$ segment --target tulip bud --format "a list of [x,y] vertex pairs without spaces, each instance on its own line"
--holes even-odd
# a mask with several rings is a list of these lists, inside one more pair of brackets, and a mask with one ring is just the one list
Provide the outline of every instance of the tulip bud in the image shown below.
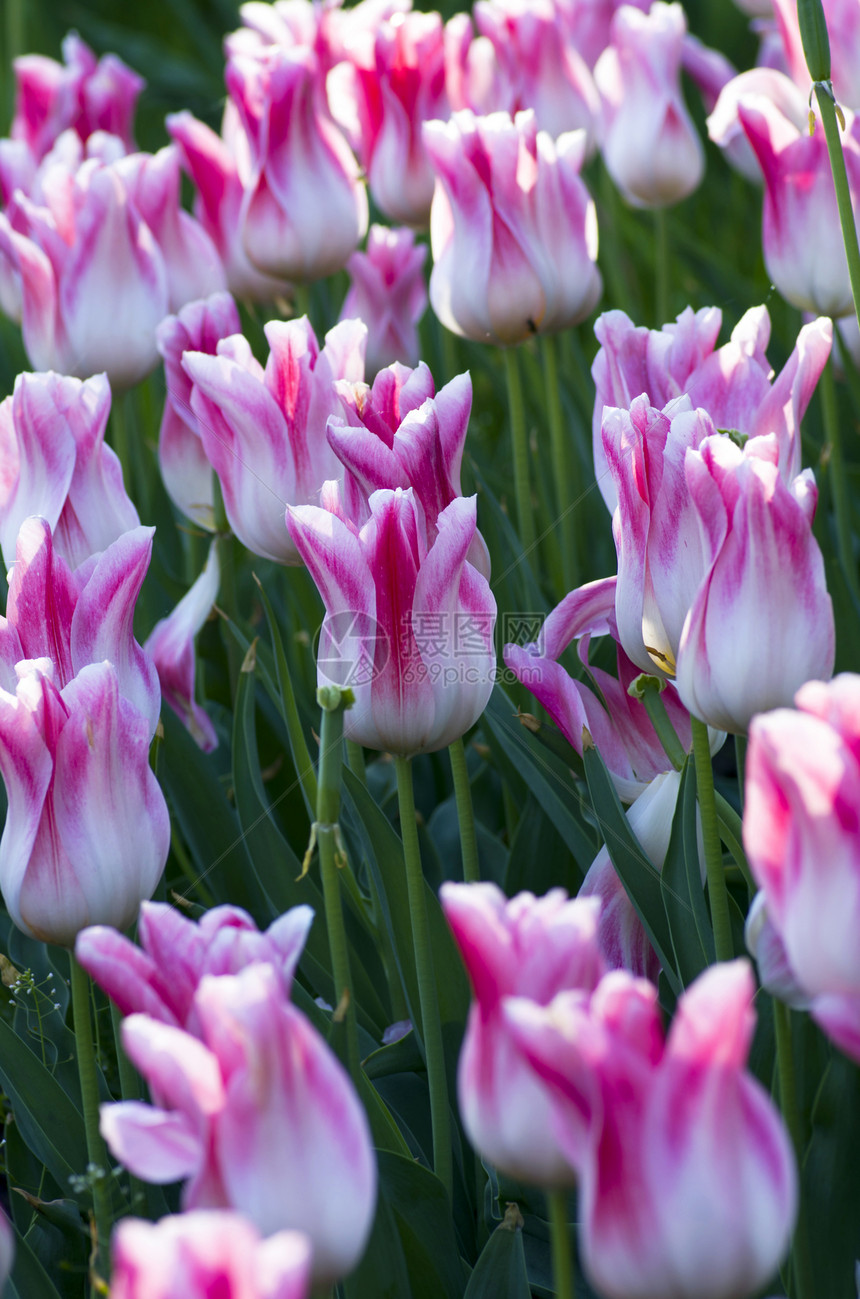
[[414,368],[419,362],[419,344],[416,326],[425,311],[428,299],[423,273],[427,245],[415,245],[413,231],[406,229],[392,230],[374,224],[369,231],[366,252],[353,252],[346,265],[352,282],[340,313],[340,319],[360,318],[368,328],[366,367],[369,378],[395,361]]

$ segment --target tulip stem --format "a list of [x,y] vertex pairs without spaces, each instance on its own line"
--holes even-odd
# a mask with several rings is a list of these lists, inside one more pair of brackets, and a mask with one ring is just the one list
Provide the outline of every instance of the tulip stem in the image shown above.
[[[123,1046],[121,1032],[122,1015],[116,1005],[111,1001],[110,1012],[115,1044],[121,1096],[124,1101],[141,1099],[142,1095],[141,1081]],[[129,1172],[128,1176],[131,1208],[134,1213],[145,1198],[144,1184],[133,1174]]]
[[844,470],[841,427],[839,419],[838,404],[832,359],[829,359],[821,375],[820,386],[825,435],[829,453],[829,475],[835,515],[837,548],[843,574],[854,599],[860,601],[860,587],[853,550],[853,543],[847,490],[848,480]]
[[548,334],[541,337],[541,349],[543,366],[545,398],[549,425],[554,475],[556,483],[558,518],[561,528],[563,595],[571,591],[578,585],[579,534],[578,521],[579,492],[571,492],[569,466],[574,458],[571,442],[566,437],[559,384],[556,339]]
[[708,887],[717,961],[732,960],[733,952],[728,897],[722,858],[722,850],[717,817],[715,792],[707,726],[696,718],[691,718],[698,799],[702,825]]
[[450,1200],[452,1196],[453,1176],[449,1110],[445,1059],[425,891],[426,886],[421,864],[415,808],[411,760],[397,755],[396,764],[399,812],[414,946],[424,1049],[430,1097],[433,1143],[433,1166]]
[[655,234],[655,255],[656,275],[655,298],[656,326],[659,330],[669,319],[670,281],[670,261],[667,213],[663,207],[654,209]]
[[503,348],[506,372],[509,412],[511,428],[515,497],[520,540],[525,554],[529,554],[534,547],[536,538],[529,481],[528,444],[521,376],[516,348]]
[[91,1182],[95,1228],[95,1243],[93,1266],[98,1277],[108,1278],[109,1270],[109,1248],[111,1217],[108,1183],[110,1168],[108,1152],[99,1127],[99,1094],[94,1044],[90,1011],[90,978],[70,951],[71,989],[74,1027],[88,1159],[88,1174]]
[[335,995],[335,1019],[346,1022],[346,1060],[353,1083],[358,1086],[360,1063],[355,1006],[347,937],[340,888],[339,867],[346,864],[338,823],[340,809],[343,755],[343,712],[353,701],[352,692],[329,686],[318,689],[317,696],[321,707],[320,752],[315,829],[317,841]]
[[739,803],[742,815],[744,806],[745,792],[745,769],[747,740],[745,735],[736,734],[734,738]]
[[573,1275],[573,1263],[567,1209],[568,1199],[566,1191],[562,1190],[546,1191],[546,1195],[550,1217],[550,1229],[555,1299],[575,1299],[575,1293]]
[[480,881],[480,873],[474,812],[465,751],[462,738],[458,738],[449,745],[449,753],[452,771],[460,835],[464,881],[470,883]]
[[[792,1141],[799,1171],[803,1166],[803,1151],[796,1088],[795,1070],[791,1028],[790,1010],[783,1002],[773,998],[773,1009],[781,1110]],[[792,1257],[796,1290],[794,1299],[811,1299],[813,1292],[809,1246],[801,1205],[793,1240]]]
[[860,316],[860,251],[851,197],[832,86],[829,82],[815,81],[814,88],[823,124],[833,179],[855,310]]

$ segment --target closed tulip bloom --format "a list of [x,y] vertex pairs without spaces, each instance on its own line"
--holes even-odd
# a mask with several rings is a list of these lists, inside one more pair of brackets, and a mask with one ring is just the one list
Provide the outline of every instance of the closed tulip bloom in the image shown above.
[[696,190],[704,173],[704,150],[685,106],[680,88],[680,69],[687,24],[681,4],[666,4],[656,0],[647,14],[627,4],[616,10],[611,29],[612,41],[596,63],[594,75],[602,101],[604,116],[602,150],[607,169],[624,197],[636,207],[663,207],[677,202]]
[[228,522],[239,539],[254,553],[288,565],[302,562],[282,519],[285,505],[317,501],[324,482],[340,476],[340,465],[325,436],[327,418],[341,410],[333,385],[334,379],[362,380],[366,331],[361,321],[342,321],[327,333],[322,350],[306,317],[288,322],[270,322],[264,329],[271,350],[264,370],[240,334],[217,343],[217,355],[185,351],[181,364],[192,384],[191,406],[207,459],[218,476]]
[[326,109],[323,81],[316,56],[304,46],[285,51],[272,46],[264,58],[234,58],[227,64],[226,79],[229,93],[238,110],[250,150],[250,175],[241,213],[243,247],[254,267],[268,275],[300,282],[316,280],[342,268],[367,229],[367,200],[354,155]]
[[456,498],[437,515],[435,539],[428,543],[424,521],[412,489],[374,492],[369,499],[370,518],[360,529],[345,517],[337,499],[328,500],[340,513],[311,506],[288,508],[286,524],[327,608],[317,654],[318,684],[351,688],[356,699],[343,718],[347,738],[372,748],[404,756],[441,749],[463,735],[479,719],[491,694],[495,669],[493,637],[497,606],[486,579],[466,560],[476,532],[476,498]]
[[10,572],[6,617],[0,617],[0,685],[13,692],[17,664],[24,659],[51,659],[54,681],[61,690],[86,666],[109,659],[116,673],[121,693],[135,705],[153,736],[160,712],[160,695],[155,664],[133,637],[134,607],[150,562],[154,529],[139,527],[124,534],[99,555],[73,572],[54,548],[50,528],[45,520],[36,517],[26,520],[19,533],[15,562]]
[[739,115],[739,105],[763,100],[773,106],[802,134],[808,130],[808,94],[803,87],[808,85],[809,77],[805,67],[803,80],[799,85],[777,68],[768,66],[750,69],[734,77],[723,87],[707,120],[708,137],[724,152],[728,162],[751,182],[760,184],[763,178],[760,164],[746,134]]
[[753,715],[789,701],[803,681],[832,675],[835,653],[835,631],[832,602],[827,591],[823,557],[810,527],[818,493],[810,470],[786,484],[779,474],[776,438],[757,438],[741,450],[727,437],[710,437],[695,451],[688,452],[685,467],[689,491],[706,539],[706,570],[684,623],[677,660],[676,684],[680,697],[693,714],[712,725],[737,734],[747,730]]
[[427,250],[426,245],[415,245],[413,232],[408,229],[390,229],[374,224],[369,231],[366,252],[353,252],[346,265],[352,282],[340,313],[340,319],[360,318],[368,328],[366,367],[369,378],[395,361],[414,368],[419,362],[419,341],[416,327],[424,313],[428,300],[423,271]]
[[82,381],[52,373],[18,375],[13,394],[0,405],[0,454],[4,467],[0,493],[0,547],[7,570],[13,564],[19,529],[27,517],[39,514],[52,529],[54,548],[73,569],[140,524],[137,512],[124,487],[120,462],[113,450],[103,442],[111,404],[110,386],[104,374]]
[[544,1007],[563,989],[578,989],[591,994],[605,970],[597,943],[598,903],[594,900],[569,900],[562,889],[553,889],[542,899],[525,892],[508,901],[496,885],[444,883],[439,895],[475,992],[458,1068],[458,1090],[461,1115],[468,1135],[479,1154],[508,1175],[545,1187],[573,1185],[580,1157],[578,1149],[561,1150],[551,1122],[547,1085],[531,1066],[508,1031],[502,1012],[505,997],[526,997]]
[[618,505],[613,476],[609,473],[601,433],[604,407],[629,408],[638,396],[647,393],[651,406],[662,409],[679,396],[687,393],[693,406],[706,409],[717,429],[733,430],[749,438],[776,432],[779,439],[781,469],[787,480],[799,474],[801,467],[800,424],[831,350],[832,322],[822,317],[802,327],[789,360],[775,378],[766,354],[772,324],[765,305],[747,310],[722,348],[716,346],[723,316],[718,308],[686,309],[675,320],[656,331],[636,326],[622,311],[614,310],[599,316],[594,331],[601,346],[591,369],[596,388],[593,422],[595,477],[609,509]]
[[24,141],[37,160],[46,154],[63,131],[72,127],[84,143],[95,131],[104,131],[121,138],[126,150],[133,150],[132,123],[137,100],[146,83],[116,55],[109,54],[97,60],[93,52],[73,31],[62,42],[63,64],[41,55],[26,55],[14,60],[16,87],[15,113],[10,133],[14,140]]
[[811,681],[796,693],[795,709],[781,709],[755,718],[750,729],[744,819],[744,843],[754,877],[761,888],[768,922],[774,929],[791,977],[774,986],[774,993],[792,1001],[791,988],[805,1000],[814,1018],[845,1053],[860,1062],[860,969],[856,939],[857,916],[860,911],[860,858],[856,812],[860,790],[860,676],[842,673],[830,682]]
[[[739,102],[738,117],[761,168],[765,186],[762,237],[765,265],[769,276],[786,299],[800,309],[838,318],[854,311],[844,247],[841,239],[827,240],[822,247],[820,231],[839,228],[839,219],[824,132],[820,122],[811,136],[805,123],[799,128],[766,99],[755,97]],[[860,192],[860,124],[850,111],[846,111],[846,129],[841,135],[846,170],[855,213]]]
[[195,995],[195,1009],[201,1028],[201,1038],[143,1015],[131,1015],[123,1025],[123,1045],[159,1101],[158,1107],[130,1101],[102,1107],[101,1129],[115,1157],[142,1179],[159,1183],[184,1180],[182,1208],[225,1207],[243,1213],[264,1236],[286,1229],[304,1231],[313,1243],[313,1283],[327,1286],[353,1269],[363,1252],[374,1216],[377,1175],[369,1129],[363,1108],[343,1067],[302,1014],[286,999],[275,969],[253,964],[237,975],[204,976]]
[[585,1006],[582,997],[563,993],[544,1009],[520,998],[505,1003],[511,1033],[555,1091],[558,1135],[564,1147],[574,1144],[568,1115],[584,1106],[591,1116],[591,1143],[582,1164],[580,1187],[580,1257],[591,1284],[609,1299],[736,1299],[758,1293],[779,1266],[787,1250],[797,1210],[797,1172],[789,1136],[770,1097],[745,1068],[755,1024],[753,978],[748,962],[736,961],[709,968],[682,996],[664,1044],[654,987],[619,970],[606,976]]
[[157,346],[164,362],[166,386],[165,404],[159,435],[158,458],[163,481],[171,501],[199,526],[211,531],[215,529],[213,471],[206,455],[196,417],[191,407],[192,384],[182,365],[183,352],[190,351],[216,355],[218,342],[241,331],[240,317],[234,301],[227,293],[219,292],[204,300],[190,303],[174,316],[169,316],[160,324],[156,333]]
[[216,1294],[222,1299],[308,1299],[310,1282],[311,1246],[309,1239],[300,1232],[280,1231],[264,1241],[253,1225],[240,1215],[223,1210],[200,1210],[166,1217],[155,1223],[125,1217],[116,1227],[112,1240],[111,1296],[115,1299],[209,1299]]
[[10,806],[0,846],[0,885],[10,917],[26,933],[40,940],[71,947],[79,930],[95,922],[125,928],[135,919],[141,900],[150,896],[159,879],[169,852],[170,828],[165,799],[149,766],[150,729],[146,720],[120,690],[116,671],[110,662],[87,665],[61,690],[55,682],[53,664],[46,658],[19,663],[16,693],[0,688],[0,765]]
[[501,345],[516,344],[535,334],[562,330],[586,318],[598,300],[603,285],[597,268],[597,227],[595,207],[579,175],[585,152],[585,133],[570,131],[554,142],[547,133],[538,131],[533,111],[518,113],[514,119],[501,112],[479,119],[465,109],[453,115],[449,123],[431,122],[424,127],[424,141],[438,176],[431,214],[431,243],[434,265],[430,281],[430,304],[445,327],[469,339]]
[[124,1015],[141,1013],[199,1036],[202,1032],[194,998],[204,975],[238,974],[248,965],[264,963],[275,968],[287,996],[314,914],[310,906],[294,906],[261,933],[252,918],[240,908],[224,905],[211,908],[196,923],[165,903],[144,902],[140,909],[137,932],[140,946],[108,926],[93,926],[79,933],[75,947],[75,956]]

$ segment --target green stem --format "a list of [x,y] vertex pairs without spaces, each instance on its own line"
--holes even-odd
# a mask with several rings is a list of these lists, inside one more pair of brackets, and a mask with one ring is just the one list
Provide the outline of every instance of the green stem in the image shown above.
[[421,865],[415,808],[411,762],[408,758],[396,756],[396,764],[399,810],[419,993],[419,1000],[430,1098],[433,1141],[433,1167],[451,1200],[453,1176],[449,1110],[444,1050],[425,892],[425,881]]
[[840,564],[846,581],[855,599],[860,600],[860,587],[858,583],[857,566],[854,560],[847,477],[845,473],[842,446],[842,436],[832,359],[829,359],[821,375],[820,386],[825,435],[829,452],[829,477],[835,512],[837,548]]
[[744,808],[745,792],[745,771],[747,740],[746,735],[736,734],[734,738],[739,802],[742,814]]
[[654,212],[655,230],[655,255],[656,275],[655,298],[656,324],[658,329],[669,321],[670,303],[670,260],[667,211],[663,208],[656,208]]
[[[797,1095],[789,1008],[774,998],[773,1005],[781,1110],[793,1144],[799,1170],[803,1165],[803,1152]],[[812,1299],[813,1292],[811,1262],[805,1221],[801,1207],[792,1245],[792,1259],[796,1289],[796,1299]]]
[[[238,601],[234,544],[234,538],[227,519],[219,479],[213,474],[215,524],[220,574],[220,602],[228,618],[238,626]],[[222,637],[227,653],[231,695],[234,700],[241,666],[240,646],[228,628],[222,628]]]
[[693,749],[696,771],[698,799],[702,825],[708,886],[717,961],[732,960],[733,950],[727,890],[722,859],[722,849],[717,820],[716,802],[707,726],[696,718],[692,718]]
[[715,800],[718,823],[722,840],[728,847],[743,875],[751,898],[755,895],[757,888],[743,849],[743,839],[742,820],[732,805],[720,793],[715,791]]
[[529,463],[528,444],[521,376],[516,348],[504,348],[503,353],[505,363],[512,444],[514,482],[518,529],[524,553],[528,554],[535,546],[535,530],[529,481]]
[[858,246],[857,233],[840,133],[836,107],[831,88],[828,83],[816,81],[814,88],[822,120],[834,184],[855,312],[860,316],[860,250]]
[[[122,1017],[115,1004],[111,1001],[110,1008],[120,1085],[120,1091],[123,1101],[142,1099],[142,1090],[140,1077],[126,1054],[122,1041],[121,1030]],[[136,1211],[135,1206],[140,1206],[145,1200],[144,1184],[135,1175],[128,1173],[132,1211]]]
[[70,951],[71,990],[78,1065],[89,1168],[92,1178],[92,1191],[96,1238],[94,1267],[98,1276],[106,1278],[109,1274],[109,1253],[111,1217],[108,1183],[110,1164],[107,1149],[99,1129],[99,1095],[96,1062],[90,1013],[90,980],[87,974]]
[[561,528],[563,595],[578,586],[578,561],[582,540],[581,531],[577,526],[581,513],[578,508],[582,485],[578,480],[575,489],[571,489],[570,467],[575,461],[572,444],[566,436],[558,377],[558,365],[556,339],[548,334],[541,337],[541,348],[544,376],[544,391],[549,425],[553,468],[556,486],[558,518]]
[[459,826],[463,867],[463,877],[465,882],[479,882],[480,874],[474,812],[465,751],[462,738],[458,738],[449,745],[449,753],[451,764]]
[[657,684],[656,678],[649,678],[656,684],[651,688],[643,688],[634,695],[640,699],[646,710],[663,749],[676,771],[680,771],[684,765],[687,755],[670,719],[662,699],[662,692]]
[[546,1195],[550,1217],[550,1229],[555,1299],[575,1299],[573,1272],[573,1262],[567,1213],[567,1192],[563,1190],[546,1191]]
[[336,1003],[346,1002],[343,1013],[346,1024],[346,1051],[348,1068],[354,1083],[358,1084],[360,1060],[349,953],[340,888],[338,857],[343,856],[338,823],[340,809],[343,751],[343,711],[352,701],[351,692],[342,692],[335,687],[323,687],[317,692],[321,708],[320,751],[318,791],[315,823]]

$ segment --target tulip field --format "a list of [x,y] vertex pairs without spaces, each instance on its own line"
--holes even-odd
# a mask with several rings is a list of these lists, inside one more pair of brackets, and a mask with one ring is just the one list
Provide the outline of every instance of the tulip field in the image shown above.
[[30,1299],[860,1299],[860,245],[860,0],[483,0],[424,13],[409,0],[4,0],[0,46],[0,918],[0,1297]]

